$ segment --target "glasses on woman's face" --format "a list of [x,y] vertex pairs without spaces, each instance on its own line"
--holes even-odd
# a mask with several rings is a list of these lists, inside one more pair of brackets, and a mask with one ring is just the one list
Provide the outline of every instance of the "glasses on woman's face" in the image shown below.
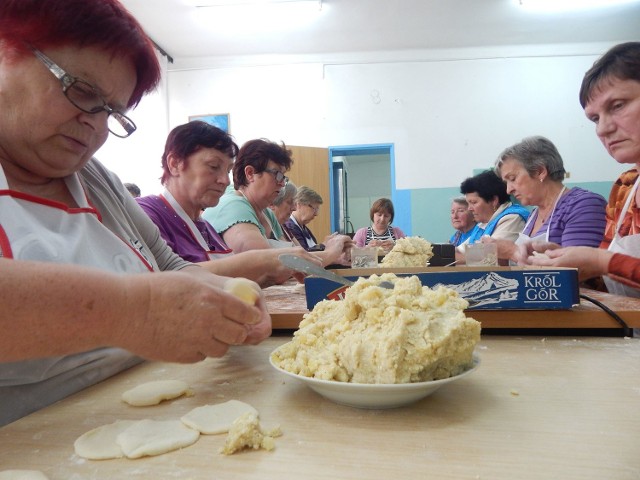
[[314,214],[318,214],[320,206],[314,206],[310,204],[306,204],[306,206],[313,210]]
[[34,54],[50,71],[61,82],[64,95],[76,108],[86,113],[95,114],[106,111],[108,115],[108,128],[111,133],[120,138],[125,138],[131,135],[137,128],[133,121],[123,114],[113,109],[98,92],[96,88],[83,80],[72,76],[67,73],[43,53],[36,49],[32,48]]
[[282,183],[285,185],[288,183],[289,179],[288,177],[284,175],[281,171],[273,168],[265,168],[264,171],[273,175],[275,179],[276,183]]

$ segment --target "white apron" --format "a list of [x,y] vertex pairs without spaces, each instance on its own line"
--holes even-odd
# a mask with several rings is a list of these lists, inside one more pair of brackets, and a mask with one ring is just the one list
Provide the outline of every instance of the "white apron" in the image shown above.
[[228,249],[223,251],[211,251],[208,244],[191,218],[186,213],[179,203],[175,199],[171,193],[166,188],[160,197],[164,199],[166,204],[173,209],[176,214],[184,221],[191,235],[207,255],[210,261],[217,258],[223,258],[233,253],[232,250]]
[[[566,187],[563,187],[556,199],[552,210],[547,223],[547,227],[546,231],[535,235],[532,237],[525,234],[521,232],[515,242],[517,246],[520,245],[533,242],[534,241],[542,239],[547,242],[549,241],[549,228],[558,203],[566,189]],[[537,218],[538,214],[534,215],[530,215],[523,229],[524,232],[533,220],[535,216]]]
[[[68,208],[63,204],[9,190],[4,171],[0,166],[0,255],[17,260],[30,260],[90,266],[116,273],[139,273],[152,271],[152,267],[134,245],[125,242],[101,224],[99,213],[89,202],[77,175],[66,177],[65,182],[79,208]],[[92,351],[61,357],[46,358],[0,364],[0,425],[40,408],[133,365],[141,360],[126,351],[118,348],[100,348]]]
[[[617,223],[614,237],[609,246],[608,250],[614,253],[621,253],[636,257],[640,257],[640,234],[628,235],[623,237],[619,235],[619,230],[624,220],[626,214],[637,191],[640,180],[640,176],[632,188],[627,198]],[[609,292],[613,294],[626,296],[640,298],[640,290],[623,284],[612,279],[605,275],[603,278]]]

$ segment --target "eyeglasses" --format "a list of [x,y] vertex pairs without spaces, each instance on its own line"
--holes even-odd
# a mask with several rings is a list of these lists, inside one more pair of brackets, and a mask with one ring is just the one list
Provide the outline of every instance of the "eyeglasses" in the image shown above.
[[36,49],[32,48],[34,54],[51,72],[61,82],[64,95],[76,108],[86,113],[95,114],[105,111],[108,113],[108,120],[107,125],[110,132],[116,136],[121,138],[125,138],[131,135],[137,128],[133,121],[123,114],[110,107],[94,86],[78,78],[72,76],[67,73],[43,53]]
[[318,206],[314,206],[310,204],[306,204],[306,206],[313,210],[315,214],[318,214],[320,207]]
[[273,175],[277,183],[284,183],[285,186],[289,181],[289,178],[286,176],[279,170],[271,168],[265,168],[264,171],[269,173]]

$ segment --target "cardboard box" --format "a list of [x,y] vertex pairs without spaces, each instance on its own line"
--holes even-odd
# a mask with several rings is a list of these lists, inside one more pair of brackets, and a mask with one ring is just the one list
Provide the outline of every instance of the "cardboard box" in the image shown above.
[[[334,272],[355,281],[358,277],[391,272],[399,276],[417,275],[423,284],[432,288],[442,285],[454,289],[472,304],[469,309],[496,310],[510,309],[523,310],[536,310],[540,309],[555,310],[569,309],[580,303],[578,277],[577,269],[570,268],[554,269],[531,267],[432,267],[427,270],[421,267],[405,268],[340,269]],[[316,303],[325,299],[342,299],[347,288],[333,281],[308,276],[305,280],[307,307],[310,311]]]

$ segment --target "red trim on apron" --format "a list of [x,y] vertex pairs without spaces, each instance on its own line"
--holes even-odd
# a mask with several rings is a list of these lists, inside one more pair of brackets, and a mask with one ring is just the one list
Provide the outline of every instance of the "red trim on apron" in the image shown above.
[[13,254],[10,243],[5,231],[0,224],[0,258],[6,258],[13,259]]

